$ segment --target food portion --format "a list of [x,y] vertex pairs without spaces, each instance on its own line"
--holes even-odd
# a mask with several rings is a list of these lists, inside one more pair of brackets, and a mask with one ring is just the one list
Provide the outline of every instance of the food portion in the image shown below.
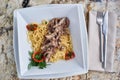
[[[33,52],[29,52],[31,53],[31,59],[30,59],[31,61],[29,65],[30,66],[39,66],[39,68],[45,68],[47,64],[47,62],[55,62],[61,60],[69,60],[75,57],[75,55],[73,51],[72,41],[71,39],[69,27],[70,22],[68,18],[66,17],[62,17],[64,18],[54,18],[49,21],[47,21],[43,20],[40,24],[32,23],[33,24],[28,24],[26,27],[28,31],[28,38],[32,48]],[[34,63],[36,64],[33,64]]]

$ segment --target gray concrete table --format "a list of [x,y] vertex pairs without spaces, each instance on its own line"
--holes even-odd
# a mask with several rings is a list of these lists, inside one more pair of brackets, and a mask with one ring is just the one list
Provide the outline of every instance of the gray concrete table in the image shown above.
[[[17,76],[16,68],[15,63],[15,61],[13,53],[13,35],[13,11],[18,8],[19,8],[23,7],[21,6],[22,0],[0,0],[0,80],[19,80]],[[120,80],[120,0],[109,0],[109,6],[108,4],[109,10],[114,11],[116,12],[118,17],[116,41],[116,50],[114,56],[115,56],[114,63],[114,71],[117,71],[114,73],[109,73],[93,71],[90,71],[86,74],[73,76],[64,78],[56,79],[49,79],[52,80]],[[102,6],[100,6],[98,3],[90,2],[89,0],[83,1],[85,0],[31,0],[29,4],[31,6],[45,4],[49,4],[56,3],[60,4],[65,3],[63,4],[76,3],[81,3],[83,4],[87,14],[87,9],[88,10],[91,9],[95,9],[95,10]],[[105,5],[104,1],[102,7],[106,6]],[[86,21],[87,19],[87,15],[86,16]]]

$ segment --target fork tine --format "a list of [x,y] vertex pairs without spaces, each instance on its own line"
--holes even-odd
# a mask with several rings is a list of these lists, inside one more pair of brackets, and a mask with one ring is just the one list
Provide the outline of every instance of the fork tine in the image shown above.
[[103,22],[103,12],[98,11],[97,14],[97,23],[100,24]]
[[103,13],[99,11],[98,10],[97,15],[98,18],[103,17]]

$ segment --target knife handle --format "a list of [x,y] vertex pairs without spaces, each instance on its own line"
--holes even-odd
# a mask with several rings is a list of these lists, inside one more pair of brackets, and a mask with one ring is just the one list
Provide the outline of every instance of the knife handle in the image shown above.
[[101,62],[105,61],[103,59],[103,42],[102,29],[102,25],[100,25],[100,62]]
[[103,49],[104,59],[103,66],[105,70],[106,67],[106,61],[107,49],[107,37],[104,33],[104,40]]

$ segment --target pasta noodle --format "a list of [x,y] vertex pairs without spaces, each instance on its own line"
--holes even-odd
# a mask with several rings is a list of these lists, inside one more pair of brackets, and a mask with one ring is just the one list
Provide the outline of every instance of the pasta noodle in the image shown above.
[[32,42],[32,47],[33,51],[41,51],[41,48],[40,48],[44,40],[44,37],[47,32],[47,24],[43,23],[42,24],[38,24],[38,26],[37,30],[33,31],[28,31],[28,38],[30,41],[31,44]]

